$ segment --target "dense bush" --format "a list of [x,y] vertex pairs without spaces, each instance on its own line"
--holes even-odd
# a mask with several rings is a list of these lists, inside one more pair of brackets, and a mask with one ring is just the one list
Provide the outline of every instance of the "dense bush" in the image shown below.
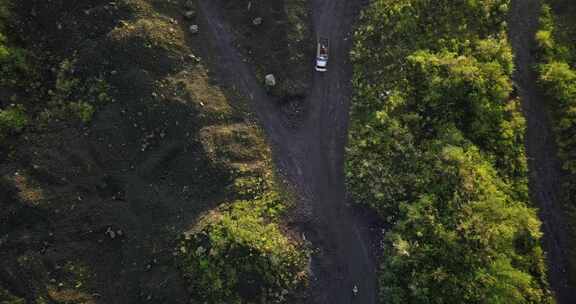
[[257,200],[239,201],[224,206],[205,217],[199,225],[197,232],[190,235],[183,241],[181,249],[183,270],[192,287],[192,292],[199,300],[211,303],[261,303],[262,299],[267,303],[283,303],[289,293],[304,282],[305,253],[288,239],[273,220],[276,214],[284,208],[275,193],[269,193]]
[[534,211],[526,207],[524,203],[511,199],[506,193],[507,188],[491,165],[472,144],[466,143],[456,129],[431,144],[431,150],[436,156],[430,160],[430,179],[427,189],[421,191],[420,197],[408,203],[400,204],[399,219],[392,230],[385,236],[390,245],[386,249],[381,278],[383,296],[392,303],[546,303],[546,298],[539,284],[542,277],[533,277],[531,273],[544,274],[543,254],[538,242],[540,235],[539,224]]
[[100,106],[112,101],[110,95],[110,87],[104,79],[98,77],[94,77],[87,79],[83,79],[75,75],[75,60],[63,60],[60,65],[56,77],[55,85],[48,92],[48,102],[42,111],[39,116],[41,125],[46,125],[53,121],[80,121],[86,123],[90,122],[95,111],[96,107]]
[[12,133],[20,132],[24,128],[28,122],[23,106],[19,105],[15,105],[0,111],[0,142],[8,135]]
[[386,244],[381,274],[381,298],[385,303],[545,303],[551,301],[547,289],[543,259],[539,243],[539,222],[534,211],[528,207],[527,166],[524,148],[525,122],[512,89],[513,56],[506,35],[506,19],[509,1],[484,1],[378,0],[365,10],[355,35],[356,43],[352,51],[355,93],[347,154],[347,181],[354,200],[374,207],[392,227],[385,235]]
[[560,156],[564,163],[564,169],[568,171],[572,174],[576,174],[576,137],[573,135],[576,134],[576,69],[572,66],[575,62],[570,62],[570,58],[576,55],[571,53],[569,48],[556,40],[555,36],[560,34],[556,28],[552,10],[550,6],[544,5],[541,21],[541,28],[538,32],[536,37],[539,47],[540,55],[542,63],[539,66],[540,83],[549,97],[554,101],[553,108],[556,122],[557,138],[560,149]]
[[193,231],[182,240],[180,250],[180,264],[185,277],[189,280],[193,297],[198,300],[213,303],[285,303],[289,294],[305,283],[306,252],[283,234],[278,224],[280,215],[285,211],[286,205],[276,191],[270,190],[258,191],[254,193],[253,189],[264,189],[261,178],[242,178],[236,186],[243,190],[238,194],[246,199],[224,205],[204,217]]

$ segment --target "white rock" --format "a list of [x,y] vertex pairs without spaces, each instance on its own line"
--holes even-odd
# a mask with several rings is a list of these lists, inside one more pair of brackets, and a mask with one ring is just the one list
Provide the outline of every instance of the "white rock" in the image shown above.
[[189,28],[190,32],[193,34],[197,34],[199,31],[199,26],[195,24],[193,26],[192,24]]
[[263,22],[263,18],[261,17],[258,17],[254,18],[252,22],[254,24],[252,25],[258,26],[262,24]]
[[196,12],[192,10],[190,10],[183,13],[183,14],[186,19],[191,20],[195,18],[196,16]]
[[273,74],[269,74],[265,76],[265,82],[266,86],[268,86],[272,87],[276,86],[276,80],[274,75]]

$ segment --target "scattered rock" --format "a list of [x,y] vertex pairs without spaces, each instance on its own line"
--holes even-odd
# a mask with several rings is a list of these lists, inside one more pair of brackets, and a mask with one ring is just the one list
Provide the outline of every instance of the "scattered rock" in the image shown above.
[[193,54],[189,54],[188,57],[192,60],[198,63],[201,61],[200,57],[197,56]]
[[192,34],[198,34],[199,32],[199,26],[195,24],[193,26],[192,24],[189,28],[189,29]]
[[262,24],[263,22],[263,18],[261,17],[258,17],[254,18],[252,22],[254,24],[252,25],[258,26]]
[[185,19],[192,20],[196,18],[196,12],[193,10],[188,10],[190,11],[185,11],[183,14],[185,18]]
[[111,229],[111,227],[108,227],[105,233],[112,239],[115,239],[116,237],[116,232]]
[[265,76],[265,82],[266,86],[268,86],[272,87],[276,86],[276,80],[274,75],[273,74],[269,74]]

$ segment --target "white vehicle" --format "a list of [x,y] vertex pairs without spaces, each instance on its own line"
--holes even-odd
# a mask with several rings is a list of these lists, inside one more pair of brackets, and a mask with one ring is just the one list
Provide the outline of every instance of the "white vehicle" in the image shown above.
[[357,285],[354,285],[352,291],[354,296],[357,296],[359,290]]
[[325,72],[327,71],[329,48],[329,43],[328,39],[321,38],[318,42],[317,50],[317,54],[315,67],[316,71],[321,72]]

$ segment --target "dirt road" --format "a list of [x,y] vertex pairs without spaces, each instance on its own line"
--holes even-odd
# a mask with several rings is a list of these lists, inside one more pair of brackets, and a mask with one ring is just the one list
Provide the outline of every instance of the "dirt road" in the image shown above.
[[[315,35],[329,38],[331,42],[331,58],[328,72],[314,76],[312,89],[305,103],[308,107],[305,122],[296,129],[286,127],[285,118],[278,108],[265,92],[233,44],[234,38],[223,22],[218,1],[202,0],[200,4],[204,26],[216,52],[219,73],[223,80],[249,98],[272,147],[275,161],[280,172],[295,188],[299,194],[298,225],[318,251],[312,258],[312,289],[310,302],[315,303],[360,303],[365,304],[376,303],[376,259],[372,252],[369,230],[365,221],[347,206],[343,167],[344,163],[344,149],[347,139],[348,117],[351,91],[352,70],[347,56],[351,45],[350,34],[353,23],[363,1],[359,0],[311,0]],[[354,285],[358,285],[359,293],[354,297],[351,292]],[[313,69],[313,58],[310,58],[310,68]]]
[[527,153],[529,160],[531,194],[533,201],[537,203],[540,211],[540,218],[543,224],[542,229],[544,233],[544,245],[547,255],[550,286],[556,294],[557,302],[563,304],[576,303],[576,288],[568,286],[567,263],[567,254],[566,250],[568,243],[560,199],[556,196],[560,193],[562,170],[558,159],[554,137],[544,98],[538,88],[536,80],[537,76],[532,68],[536,62],[531,52],[535,49],[535,34],[537,30],[540,6],[540,0],[517,0],[512,2],[510,21],[510,39],[516,54],[516,73],[514,78],[523,102],[523,108],[527,121]]

